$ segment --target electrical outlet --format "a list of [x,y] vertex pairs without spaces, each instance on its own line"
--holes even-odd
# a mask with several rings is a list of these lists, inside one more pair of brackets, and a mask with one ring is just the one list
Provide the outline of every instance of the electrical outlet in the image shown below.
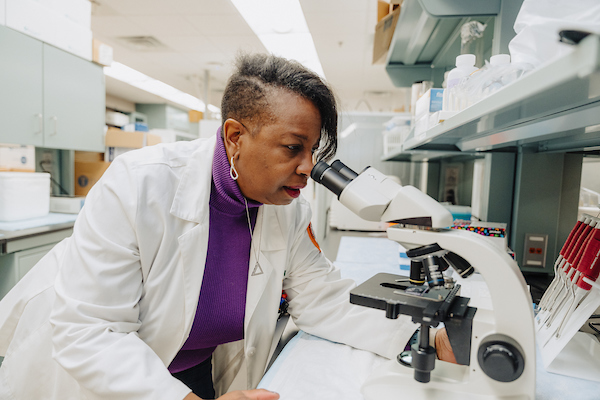
[[545,266],[546,253],[548,240],[548,235],[542,234],[534,234],[526,233],[524,248],[523,265],[527,267],[533,267],[544,268]]

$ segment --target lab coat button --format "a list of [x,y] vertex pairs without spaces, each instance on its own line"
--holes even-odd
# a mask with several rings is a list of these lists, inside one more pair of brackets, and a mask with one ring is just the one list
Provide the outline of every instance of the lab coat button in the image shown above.
[[247,358],[248,357],[252,357],[256,354],[256,350],[255,347],[249,347],[246,353]]

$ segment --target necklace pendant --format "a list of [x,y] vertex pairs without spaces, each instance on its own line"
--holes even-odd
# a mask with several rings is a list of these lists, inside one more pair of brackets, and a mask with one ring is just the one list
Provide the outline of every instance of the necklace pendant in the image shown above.
[[254,268],[252,273],[251,276],[254,276],[261,275],[264,273],[258,261],[257,261]]

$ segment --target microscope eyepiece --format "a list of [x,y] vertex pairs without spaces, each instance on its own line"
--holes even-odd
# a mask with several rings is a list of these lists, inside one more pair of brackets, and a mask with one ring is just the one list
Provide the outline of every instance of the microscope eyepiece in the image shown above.
[[[323,185],[339,197],[342,192],[347,185],[354,178],[350,178],[346,175],[348,172],[344,174],[334,168],[323,161],[319,161],[313,168],[311,172],[311,178],[317,182]],[[343,163],[339,162],[341,164],[349,171],[353,172],[352,170],[346,167]]]
[[331,165],[332,168],[347,178],[351,180],[356,178],[359,175],[357,173],[345,165],[344,163],[339,160],[335,160]]

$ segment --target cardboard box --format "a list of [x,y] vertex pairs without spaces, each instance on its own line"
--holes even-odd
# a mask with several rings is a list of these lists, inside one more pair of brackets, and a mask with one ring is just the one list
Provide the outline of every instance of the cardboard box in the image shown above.
[[159,136],[151,134],[147,132],[133,131],[135,132],[129,132],[114,128],[108,128],[105,138],[105,145],[108,147],[124,147],[132,149],[140,148],[161,143],[161,139]]
[[94,162],[78,161],[74,161],[75,179],[75,196],[85,196],[94,184],[99,180],[110,164],[109,162],[99,161]]
[[195,110],[189,110],[188,113],[188,118],[189,122],[196,123],[201,122],[199,121],[203,119],[203,112]]
[[125,131],[115,128],[108,128],[105,138],[105,142],[106,148],[104,156],[104,161],[111,162],[118,156],[126,152],[136,149],[157,144],[162,142],[161,137],[150,133],[137,131],[131,132]]
[[401,11],[401,7],[397,7],[394,11],[381,20],[376,26],[375,32],[373,52],[373,64],[381,64],[385,63],[387,54],[389,49],[395,28]]
[[98,64],[105,66],[110,66],[113,61],[113,48],[110,46],[96,39],[93,39],[92,44],[92,61]]
[[104,153],[96,152],[79,151],[75,151],[74,154],[74,161],[93,162],[103,161],[104,159]]
[[430,89],[417,100],[415,107],[415,119],[419,119],[426,114],[431,115],[431,114],[442,110],[444,93],[444,89],[438,88]]
[[389,14],[390,10],[390,3],[386,1],[378,0],[377,3],[377,22],[379,22]]
[[35,172],[35,147],[28,145],[0,144],[0,171],[34,172]]

